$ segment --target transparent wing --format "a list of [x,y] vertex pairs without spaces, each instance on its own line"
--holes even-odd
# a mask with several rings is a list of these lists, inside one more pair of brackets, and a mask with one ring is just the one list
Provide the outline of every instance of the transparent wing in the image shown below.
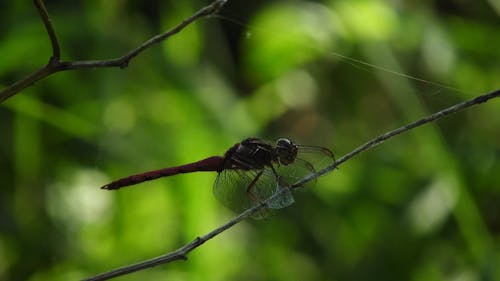
[[[213,187],[213,192],[218,201],[230,209],[238,213],[256,205],[267,199],[277,191],[281,190],[281,186],[277,184],[278,179],[270,168],[255,170],[225,170],[219,173]],[[269,203],[267,207],[271,209],[276,209],[283,208],[292,204],[294,200],[291,192],[284,192],[282,196],[277,197],[276,199]],[[256,218],[263,218],[269,216],[269,210],[263,210],[253,215]]]
[[[294,162],[288,165],[281,165],[276,168],[278,174],[282,177],[284,181],[291,185],[305,177],[318,172],[319,171],[336,162],[333,153],[329,149],[315,146],[298,146],[298,151],[297,156]],[[315,180],[306,183],[306,187],[314,186]]]

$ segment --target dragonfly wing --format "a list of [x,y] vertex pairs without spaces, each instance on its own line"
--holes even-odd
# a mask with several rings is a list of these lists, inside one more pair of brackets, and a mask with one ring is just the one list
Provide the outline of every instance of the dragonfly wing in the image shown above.
[[[244,170],[225,170],[219,173],[213,188],[213,192],[215,196],[223,205],[236,212],[241,212],[264,201],[281,189],[281,186],[277,184],[277,179],[271,169],[265,168],[266,169]],[[280,196],[270,202],[267,207],[271,209],[277,209],[286,207],[294,202],[292,194],[288,191],[284,191],[282,196]],[[262,211],[253,216],[259,218],[266,217],[268,212]]]
[[[286,182],[291,185],[304,178],[318,172],[323,169],[336,162],[333,153],[327,148],[311,146],[299,146],[297,156],[294,162],[289,165],[280,165],[277,169],[277,173],[281,175]],[[314,179],[306,184],[307,187],[314,185],[315,181]]]
[[298,151],[297,158],[301,159],[301,160],[309,162],[314,168],[317,172],[335,163],[335,159],[334,155],[332,151],[326,148],[317,146],[298,146]]
[[288,206],[294,203],[294,199],[292,195],[290,190],[283,190],[283,188],[289,186],[282,177],[274,173],[270,167],[266,167],[266,168],[262,170],[262,173],[257,174],[258,180],[250,186],[248,194],[253,202],[258,203],[268,199],[276,193],[281,192],[279,196],[268,202],[267,207],[271,209],[280,209]]
[[237,170],[224,170],[219,173],[217,177],[213,187],[213,191],[214,195],[221,204],[236,212],[240,212],[252,206],[251,202],[246,195],[246,186],[251,183],[252,179],[252,175],[245,173],[241,173]]
[[273,209],[279,209],[284,208],[294,203],[295,201],[293,196],[291,190],[287,188],[283,188],[289,186],[280,185],[276,185],[275,192],[281,192],[280,195],[275,198],[268,203],[268,208]]

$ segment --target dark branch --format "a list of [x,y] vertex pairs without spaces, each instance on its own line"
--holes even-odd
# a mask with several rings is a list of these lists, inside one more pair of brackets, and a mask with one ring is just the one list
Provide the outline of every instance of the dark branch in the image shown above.
[[157,35],[146,41],[136,48],[121,57],[105,60],[71,61],[60,61],[60,50],[57,37],[52,26],[46,9],[42,0],[35,0],[35,4],[43,21],[52,44],[53,54],[49,61],[46,65],[24,78],[11,85],[0,92],[0,103],[21,91],[27,87],[57,72],[69,70],[88,68],[94,68],[117,67],[123,68],[127,67],[129,63],[132,59],[151,46],[163,41],[179,32],[193,22],[199,19],[216,13],[228,0],[216,0],[211,4],[204,7],[171,29],[161,34]]
[[330,172],[334,170],[337,166],[359,154],[376,146],[386,141],[395,136],[415,128],[437,120],[449,115],[453,114],[466,109],[472,106],[486,102],[489,100],[500,96],[500,89],[494,91],[460,103],[442,110],[426,117],[418,120],[409,124],[383,134],[358,147],[349,153],[340,158],[333,164],[327,167],[315,174],[308,176],[294,184],[291,188],[293,190],[314,179]]
[[204,243],[209,240],[265,207],[271,202],[277,199],[286,192],[300,188],[306,183],[332,171],[340,165],[357,155],[374,147],[400,134],[444,117],[458,112],[500,96],[500,89],[490,93],[482,95],[470,100],[455,105],[416,121],[379,136],[360,146],[317,173],[306,177],[294,184],[288,188],[284,188],[280,191],[275,193],[271,197],[257,205],[245,211],[233,219],[205,235],[201,237],[198,237],[188,244],[170,253],[131,265],[122,267],[84,280],[85,281],[100,281],[109,279],[170,262],[178,260],[187,260],[187,254]]
[[101,281],[124,275],[141,270],[153,267],[157,265],[163,264],[179,260],[187,260],[187,254],[204,243],[248,217],[255,213],[262,208],[273,198],[280,194],[276,194],[260,204],[253,207],[245,211],[233,219],[203,236],[195,238],[194,240],[182,247],[170,253],[154,258],[134,264],[126,266],[107,272],[82,280],[84,281]]
[[52,56],[50,59],[49,63],[52,62],[54,63],[59,61],[60,59],[60,49],[57,37],[54,30],[49,16],[46,8],[43,1],[41,0],[34,0],[34,3],[37,8],[38,11],[46,29],[50,39],[52,47]]

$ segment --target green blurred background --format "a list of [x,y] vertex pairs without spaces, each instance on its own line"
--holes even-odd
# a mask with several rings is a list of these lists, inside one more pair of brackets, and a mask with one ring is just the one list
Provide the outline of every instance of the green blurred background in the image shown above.
[[[339,157],[371,138],[450,105],[500,87],[500,1],[384,1],[380,0],[266,1],[230,0],[219,15],[198,21],[179,34],[137,56],[126,69],[94,69],[59,73],[37,83],[0,105],[0,280],[75,280],[169,252],[219,226],[235,215],[216,202],[210,190],[216,174],[200,173],[172,177],[113,192],[102,191],[98,188],[112,179],[221,154],[233,144],[251,135],[274,139],[283,135],[299,143],[329,147]],[[296,194],[296,203],[268,219],[244,221],[190,253],[188,262],[177,262],[129,275],[117,280],[472,280],[500,280],[500,100],[495,100],[398,137],[342,165],[340,169],[318,180],[314,188]],[[48,1],[47,6],[60,41],[64,60],[102,59],[120,56],[148,38],[178,23],[210,1],[100,1]],[[50,58],[50,44],[32,1],[1,1],[0,8],[0,81],[2,88],[42,66]],[[434,83],[405,78],[408,74]]]

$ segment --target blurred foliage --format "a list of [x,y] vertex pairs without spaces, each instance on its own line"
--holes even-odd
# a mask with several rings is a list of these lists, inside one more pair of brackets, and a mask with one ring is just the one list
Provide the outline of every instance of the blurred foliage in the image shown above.
[[[116,177],[183,163],[222,153],[229,147],[247,136],[289,137],[300,143],[330,147],[338,157],[375,136],[457,102],[500,87],[499,1],[393,1],[371,0],[276,1],[229,1],[219,15],[198,21],[179,34],[135,58],[126,69],[81,70],[55,74],[1,104],[0,110],[0,280],[76,280],[171,251],[229,220],[234,215],[219,205],[210,192],[215,174],[198,173],[157,180],[112,193],[97,188]],[[121,280],[500,280],[500,102],[495,100],[396,138],[346,163],[329,175],[319,179],[315,187],[296,194],[296,203],[267,220],[247,220],[190,253],[188,262],[178,262],[128,275]],[[119,56],[150,37],[176,24],[210,1],[107,1],[48,1],[47,6],[61,43],[63,59],[101,59]],[[0,5],[0,83],[3,88],[45,64],[50,55],[50,45],[43,26],[31,1],[3,1]]]

